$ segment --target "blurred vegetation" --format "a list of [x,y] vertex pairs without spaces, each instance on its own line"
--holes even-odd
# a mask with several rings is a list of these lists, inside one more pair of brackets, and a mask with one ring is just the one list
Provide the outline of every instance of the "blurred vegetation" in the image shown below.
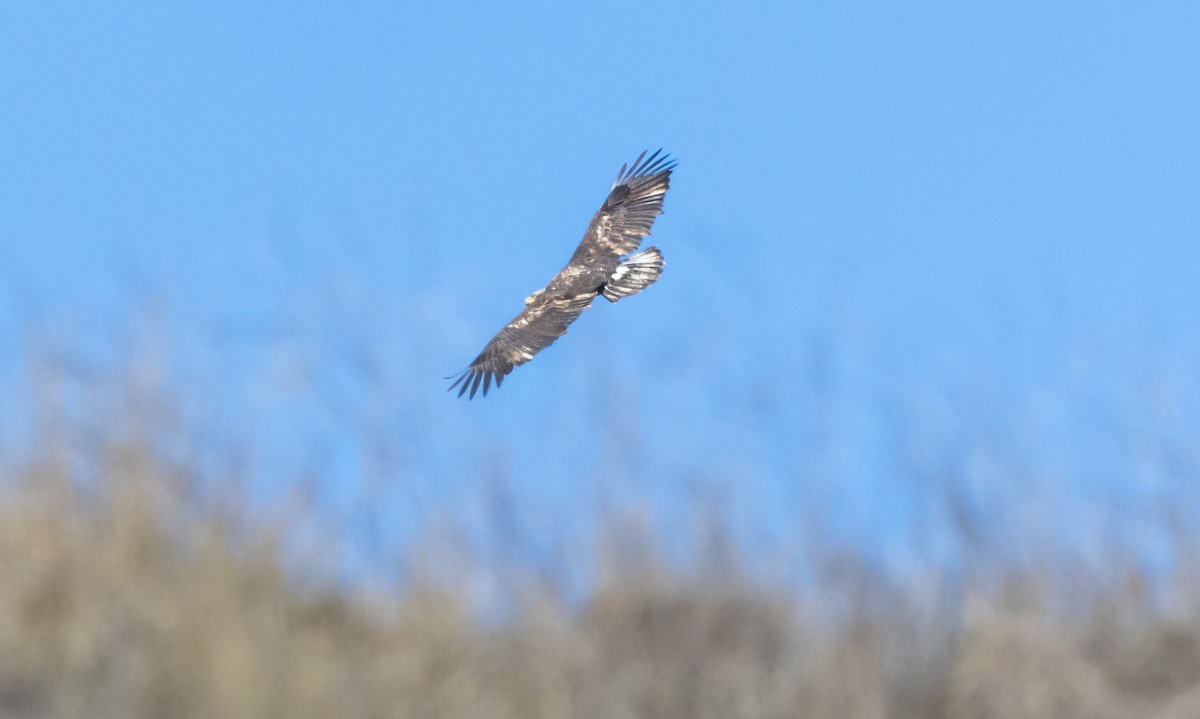
[[[572,592],[550,571],[538,571],[517,548],[532,543],[506,496],[503,472],[492,473],[480,487],[494,532],[486,552],[428,535],[395,552],[403,571],[392,582],[338,580],[336,552],[323,550],[321,535],[297,530],[320,521],[297,477],[297,499],[265,513],[243,491],[254,449],[205,439],[178,419],[178,402],[133,377],[105,377],[105,400],[97,403],[64,390],[61,372],[48,369],[30,380],[36,395],[28,425],[29,447],[5,449],[0,486],[0,717],[73,717],[739,717],[1200,717],[1200,561],[1192,539],[1177,532],[1169,570],[1150,572],[1131,554],[1114,553],[1111,564],[1095,575],[1056,559],[1029,563],[981,562],[986,571],[951,574],[932,567],[896,580],[851,550],[809,547],[779,561],[805,564],[808,581],[793,586],[746,567],[717,502],[698,498],[696,533],[683,538],[696,562],[670,562],[653,522],[613,510],[598,518],[593,552],[559,558],[587,577],[582,592]],[[496,587],[482,608],[476,589],[482,577]]]

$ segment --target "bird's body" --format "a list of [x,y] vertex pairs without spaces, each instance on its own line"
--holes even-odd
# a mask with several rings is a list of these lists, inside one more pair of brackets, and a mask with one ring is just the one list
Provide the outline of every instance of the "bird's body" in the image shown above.
[[498,387],[514,367],[529,361],[538,352],[553,343],[598,295],[612,302],[637,293],[657,280],[663,268],[662,254],[654,246],[637,253],[643,237],[650,234],[650,228],[661,209],[675,163],[659,150],[646,159],[644,151],[631,166],[623,166],[605,202],[593,217],[581,241],[568,263],[545,287],[529,296],[522,311],[496,335],[449,388],[460,386],[459,397],[468,392],[471,399],[481,387],[485,396],[493,379]]

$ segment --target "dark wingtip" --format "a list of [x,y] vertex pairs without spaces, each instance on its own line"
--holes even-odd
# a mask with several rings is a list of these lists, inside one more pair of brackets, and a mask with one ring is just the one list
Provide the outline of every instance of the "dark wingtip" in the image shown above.
[[447,388],[447,392],[452,391],[457,387],[459,390],[456,397],[462,397],[470,388],[472,384],[472,380],[475,380],[475,384],[478,385],[478,372],[469,368],[456,376],[447,377],[444,379],[449,379],[454,378],[454,382]]
[[477,393],[486,397],[494,382],[494,386],[498,388],[502,384],[504,376],[501,372],[469,368],[458,375],[452,375],[443,379],[453,379],[452,384],[447,388],[448,392],[458,388],[457,398],[466,395],[472,400]]
[[636,161],[625,179],[630,179],[636,177],[656,175],[665,172],[670,173],[677,164],[677,160],[673,159],[669,153],[664,153],[661,147],[647,156],[647,152],[643,151]]
[[664,153],[661,147],[652,153],[647,150],[643,150],[632,163],[623,165],[614,183],[614,188],[632,179],[644,176],[656,175],[663,172],[670,172],[677,166],[677,160],[671,158],[670,153]]

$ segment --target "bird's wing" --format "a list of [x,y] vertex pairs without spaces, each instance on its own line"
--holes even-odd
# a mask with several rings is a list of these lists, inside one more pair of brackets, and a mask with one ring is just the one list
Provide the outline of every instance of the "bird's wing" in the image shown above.
[[607,198],[592,219],[571,261],[606,255],[626,255],[637,249],[644,237],[650,234],[650,229],[656,217],[662,213],[663,199],[669,187],[670,176],[676,163],[660,150],[647,157],[645,151],[629,166],[623,165]]
[[485,397],[494,377],[497,388],[515,366],[524,364],[566,332],[567,326],[577,318],[596,296],[594,292],[574,297],[545,299],[537,298],[500,331],[448,389],[461,385],[458,396],[468,393],[472,399],[481,386]]

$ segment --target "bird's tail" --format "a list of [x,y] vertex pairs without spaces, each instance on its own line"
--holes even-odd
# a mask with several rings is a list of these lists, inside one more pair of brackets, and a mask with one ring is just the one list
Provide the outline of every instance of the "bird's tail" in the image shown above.
[[623,298],[637,293],[655,282],[661,274],[665,262],[659,248],[652,246],[628,257],[620,263],[609,280],[600,292],[604,298],[614,303]]

